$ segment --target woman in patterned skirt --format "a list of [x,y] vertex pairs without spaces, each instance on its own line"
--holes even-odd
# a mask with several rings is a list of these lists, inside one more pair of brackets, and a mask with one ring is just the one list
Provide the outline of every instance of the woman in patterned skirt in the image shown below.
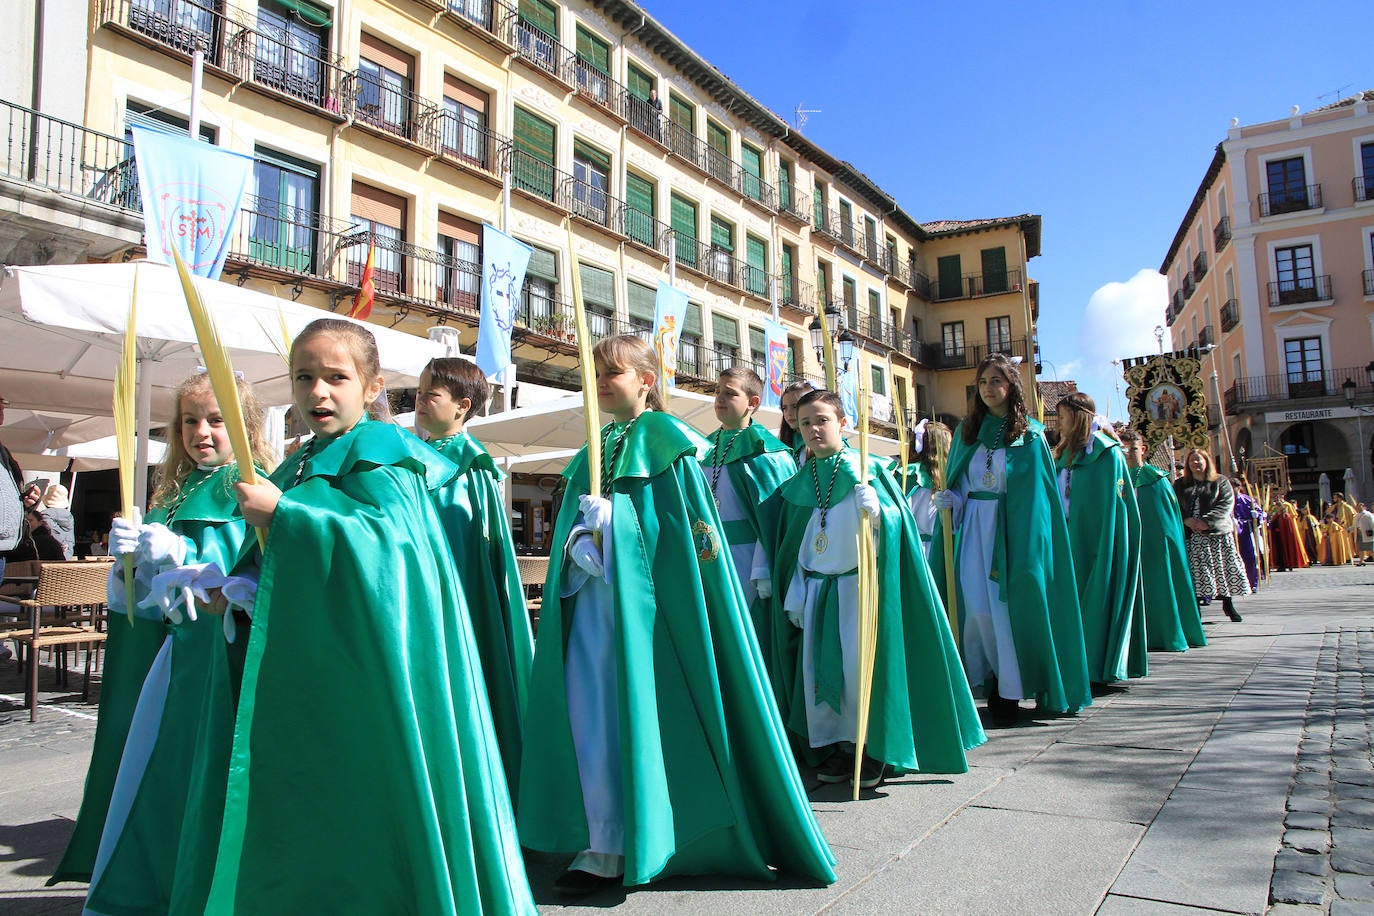
[[1225,613],[1233,621],[1239,622],[1243,619],[1233,606],[1232,596],[1250,594],[1250,586],[1236,545],[1233,512],[1235,496],[1229,481],[1218,474],[1208,452],[1191,448],[1186,455],[1184,476],[1174,483],[1185,526],[1185,541],[1196,593],[1199,598],[1220,596]]

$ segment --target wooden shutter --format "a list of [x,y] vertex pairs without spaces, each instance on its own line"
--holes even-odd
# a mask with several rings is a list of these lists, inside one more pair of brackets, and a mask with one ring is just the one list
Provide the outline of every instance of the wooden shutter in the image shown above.
[[407,77],[411,77],[413,65],[413,58],[399,49],[363,31],[360,36],[360,57]]
[[1003,292],[1007,290],[1006,252],[1004,246],[982,250],[980,254],[983,279],[983,292],[988,293]]
[[654,321],[656,314],[656,290],[647,286],[630,280],[627,285],[628,307],[628,314],[630,318],[650,322]]
[[442,210],[438,211],[438,228],[439,234],[464,242],[480,246],[481,228],[480,224],[448,213]]
[[555,285],[558,281],[557,258],[555,253],[545,249],[534,247],[526,271],[527,275],[546,280]]
[[778,177],[779,201],[782,206],[789,208],[793,206],[792,166],[789,162],[781,161],[779,166]]
[[713,338],[715,344],[734,348],[738,348],[740,344],[738,322],[730,317],[717,314],[712,314]]
[[631,64],[627,68],[627,79],[626,88],[632,96],[640,100],[647,101],[651,90],[654,85],[654,78],[648,73]]
[[711,242],[712,246],[732,253],[734,249],[733,237],[734,227],[716,216],[711,217]]
[[609,313],[613,313],[615,308],[614,289],[614,274],[610,271],[587,265],[579,265],[583,300],[585,305],[605,310]]
[[555,129],[553,125],[518,107],[514,111],[514,126],[513,139],[515,148],[550,166],[554,163],[554,149]]
[[695,243],[697,238],[697,214],[696,205],[673,194],[671,202],[671,226],[676,233],[680,242],[685,241]]
[[608,177],[611,169],[611,160],[610,155],[584,143],[580,140],[574,140],[574,156],[580,158],[589,163]]
[[576,36],[576,54],[579,59],[604,73],[609,73],[610,68],[609,57],[610,50],[608,44],[579,25]]
[[939,297],[943,299],[962,297],[962,274],[960,256],[956,255],[940,256],[937,261],[937,270]]
[[756,178],[762,178],[761,151],[742,143],[740,165],[746,173]]
[[707,125],[707,142],[710,147],[728,158],[730,151],[730,140],[728,131],[724,128],[712,121],[708,120]]
[[702,309],[699,304],[689,302],[685,314],[682,334],[699,337],[703,334]]
[[465,82],[450,74],[446,73],[444,77],[444,92],[445,96],[485,115],[487,114],[488,96],[485,92]]
[[351,212],[353,216],[369,220],[387,226],[399,229],[403,234],[406,226],[406,199],[398,195],[355,181],[352,186]]
[[655,216],[655,199],[653,183],[632,173],[626,173],[625,196],[627,205],[651,217]]
[[557,39],[559,35],[557,8],[543,0],[519,0],[518,13],[521,20]]
[[675,94],[670,93],[669,102],[669,108],[670,120],[680,128],[689,133],[694,133],[694,107]]

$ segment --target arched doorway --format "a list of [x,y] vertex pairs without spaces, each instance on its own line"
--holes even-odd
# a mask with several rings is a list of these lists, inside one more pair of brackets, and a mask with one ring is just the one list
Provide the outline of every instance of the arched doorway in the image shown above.
[[1294,424],[1283,431],[1279,437],[1279,448],[1287,458],[1292,493],[1299,504],[1310,502],[1315,512],[1319,507],[1319,478],[1325,472],[1336,492],[1344,491],[1344,470],[1352,464],[1351,447],[1344,430],[1332,422],[1313,421]]

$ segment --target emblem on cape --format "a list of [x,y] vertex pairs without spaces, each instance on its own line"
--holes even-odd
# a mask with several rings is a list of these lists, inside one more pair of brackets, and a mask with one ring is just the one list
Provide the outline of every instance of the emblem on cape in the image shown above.
[[1118,498],[1124,498],[1125,484],[1126,482],[1124,478],[1118,478],[1117,484]]
[[698,560],[704,562],[714,561],[718,558],[720,545],[719,537],[714,527],[703,520],[699,520],[692,525],[692,533],[697,552]]
[[996,485],[996,475],[990,470],[986,470],[982,476],[981,481],[984,488],[991,490]]
[[813,544],[814,551],[818,554],[824,553],[828,547],[828,537],[823,529],[817,533],[814,539]]

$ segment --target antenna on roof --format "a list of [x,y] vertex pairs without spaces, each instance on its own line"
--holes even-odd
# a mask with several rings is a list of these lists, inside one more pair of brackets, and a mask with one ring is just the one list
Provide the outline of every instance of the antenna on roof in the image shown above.
[[1338,101],[1342,98],[1346,90],[1352,87],[1354,83],[1348,83],[1330,92],[1321,94],[1316,97],[1319,103],[1328,98]]
[[794,111],[794,128],[800,132],[808,120],[808,115],[816,113],[822,113],[821,109],[806,109],[803,103],[799,103]]

